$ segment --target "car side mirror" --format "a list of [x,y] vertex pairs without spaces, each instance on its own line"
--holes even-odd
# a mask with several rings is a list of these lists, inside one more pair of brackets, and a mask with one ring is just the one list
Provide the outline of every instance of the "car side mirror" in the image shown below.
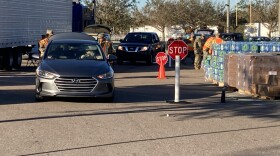
[[122,39],[120,39],[120,41],[122,44],[124,40]]

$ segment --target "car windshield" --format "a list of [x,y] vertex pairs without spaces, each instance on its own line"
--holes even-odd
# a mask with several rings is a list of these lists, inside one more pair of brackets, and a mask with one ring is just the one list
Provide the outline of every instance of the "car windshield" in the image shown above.
[[271,39],[273,41],[279,42],[280,41],[280,37],[276,37]]
[[198,34],[211,35],[214,33],[214,30],[208,29],[200,29],[202,30],[197,30],[196,34],[197,33]]
[[209,31],[198,31],[197,34],[206,34],[210,35],[212,33]]
[[247,40],[251,41],[270,41],[270,39],[266,37],[252,37]]
[[127,34],[127,35],[123,41],[125,42],[132,43],[151,43],[152,39],[152,35],[147,33],[131,33]]
[[98,45],[93,44],[81,43],[51,43],[46,52],[45,59],[70,59],[89,60],[104,60],[101,49],[100,49]]
[[242,34],[221,34],[221,38],[226,41],[243,41],[243,39]]

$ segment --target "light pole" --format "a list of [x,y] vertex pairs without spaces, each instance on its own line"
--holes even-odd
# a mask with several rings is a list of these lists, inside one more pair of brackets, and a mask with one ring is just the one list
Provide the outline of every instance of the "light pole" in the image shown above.
[[280,0],[278,2],[279,7],[278,5],[278,34],[280,37]]
[[229,24],[230,26],[229,22],[229,18],[230,14],[229,16],[230,12],[230,0],[228,0],[227,7],[227,28],[226,32],[229,33]]
[[236,3],[236,28],[238,25],[238,3]]
[[96,23],[96,4],[97,0],[92,0],[93,6],[93,19],[95,25]]
[[252,7],[251,0],[249,0],[249,3],[250,7],[249,5],[250,9],[249,7],[250,13],[250,26],[252,22]]

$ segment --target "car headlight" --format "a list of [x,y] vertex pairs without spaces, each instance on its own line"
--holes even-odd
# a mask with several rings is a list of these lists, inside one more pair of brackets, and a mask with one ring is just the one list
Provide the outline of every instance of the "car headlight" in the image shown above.
[[118,50],[121,50],[121,52],[124,48],[122,46],[118,46]]
[[149,49],[147,48],[149,47],[145,46],[141,48],[140,51],[147,51]]
[[36,71],[36,75],[39,77],[47,79],[53,79],[59,77],[59,75],[49,72],[38,69]]
[[112,70],[108,71],[110,72],[100,75],[96,76],[101,79],[109,79],[113,77],[114,75],[114,71]]

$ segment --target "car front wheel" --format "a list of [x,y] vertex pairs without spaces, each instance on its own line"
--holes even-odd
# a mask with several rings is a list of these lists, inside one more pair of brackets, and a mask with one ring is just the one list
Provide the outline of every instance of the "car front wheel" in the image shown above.
[[149,65],[151,65],[153,61],[153,55],[152,54],[148,56],[146,60],[146,64]]
[[123,63],[123,60],[119,58],[117,60],[117,64],[120,65],[124,64]]
[[41,102],[45,101],[45,98],[37,93],[35,95],[35,101],[37,102]]

